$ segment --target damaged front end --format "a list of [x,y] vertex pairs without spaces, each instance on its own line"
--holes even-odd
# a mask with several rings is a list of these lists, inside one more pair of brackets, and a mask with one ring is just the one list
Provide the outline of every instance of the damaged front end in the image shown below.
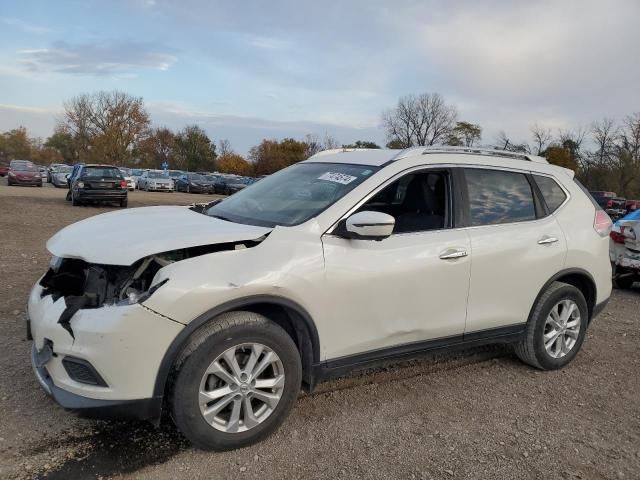
[[264,239],[250,241],[192,247],[155,254],[141,259],[128,266],[111,265],[90,263],[80,259],[53,257],[50,268],[40,281],[42,289],[41,298],[50,295],[55,303],[62,296],[65,300],[66,307],[57,322],[75,338],[70,322],[75,313],[80,310],[109,306],[130,305],[143,302],[169,280],[166,279],[153,285],[153,280],[160,269],[175,262],[219,251],[242,249],[257,245]]

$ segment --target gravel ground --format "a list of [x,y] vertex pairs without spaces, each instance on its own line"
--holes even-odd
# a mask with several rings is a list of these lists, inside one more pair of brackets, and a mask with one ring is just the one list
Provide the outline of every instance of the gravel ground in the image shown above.
[[[112,478],[187,479],[208,478],[461,478],[523,479],[556,478],[571,479],[640,478],[640,295],[640,288],[625,292],[616,291],[607,309],[590,328],[583,350],[568,368],[555,372],[539,372],[521,364],[506,347],[476,349],[456,354],[434,356],[322,384],[314,394],[300,397],[291,416],[275,435],[263,443],[241,450],[223,453],[200,452],[190,447],[167,419],[158,430],[144,423],[102,422],[81,419],[59,408],[41,391],[31,372],[23,322],[24,306],[29,289],[47,267],[46,240],[64,225],[113,209],[106,207],[72,207],[64,199],[64,192],[47,185],[42,188],[7,187],[5,178],[0,181],[0,372],[0,478],[42,478],[55,479]],[[130,195],[129,207],[164,204],[185,204],[212,198],[185,194],[135,192]]]

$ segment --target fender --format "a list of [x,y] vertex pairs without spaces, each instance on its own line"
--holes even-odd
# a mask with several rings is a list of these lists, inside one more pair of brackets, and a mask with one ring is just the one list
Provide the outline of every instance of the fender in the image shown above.
[[311,343],[313,360],[314,365],[319,363],[320,351],[320,344],[317,329],[309,313],[297,303],[284,297],[264,294],[265,295],[254,295],[232,300],[221,304],[205,312],[193,320],[183,328],[173,341],[165,353],[157,373],[154,389],[154,397],[164,396],[167,381],[175,361],[194,331],[212,319],[224,313],[258,304],[274,304],[292,310],[298,314],[308,332]]
[[597,297],[597,288],[593,276],[586,270],[577,267],[575,268],[570,268],[562,270],[553,275],[543,286],[536,297],[531,307],[527,322],[528,323],[539,299],[549,286],[558,279],[567,275],[579,275],[585,277],[590,283],[593,290],[593,301],[591,304],[586,298],[589,311],[590,321],[594,310]]

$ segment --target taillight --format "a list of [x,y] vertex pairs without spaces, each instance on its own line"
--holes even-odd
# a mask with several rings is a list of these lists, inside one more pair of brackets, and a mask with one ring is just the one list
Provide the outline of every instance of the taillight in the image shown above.
[[125,188],[127,187],[127,183],[124,179],[123,182],[122,180],[120,184],[121,186],[121,187]]
[[611,231],[610,233],[610,237],[613,242],[617,244],[624,244],[625,240],[624,236],[621,232]]
[[607,203],[607,208],[612,208],[613,204],[613,201],[612,200],[608,200]]
[[610,218],[606,212],[598,208],[595,213],[593,227],[596,232],[602,237],[608,236],[611,230],[612,226],[612,222]]

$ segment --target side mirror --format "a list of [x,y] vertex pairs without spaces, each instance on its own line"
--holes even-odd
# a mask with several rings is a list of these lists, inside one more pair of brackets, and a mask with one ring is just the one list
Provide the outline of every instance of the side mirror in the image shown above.
[[354,214],[347,218],[345,226],[348,238],[368,240],[381,240],[390,236],[393,232],[395,224],[395,218],[390,215],[381,212],[373,211],[363,211]]

